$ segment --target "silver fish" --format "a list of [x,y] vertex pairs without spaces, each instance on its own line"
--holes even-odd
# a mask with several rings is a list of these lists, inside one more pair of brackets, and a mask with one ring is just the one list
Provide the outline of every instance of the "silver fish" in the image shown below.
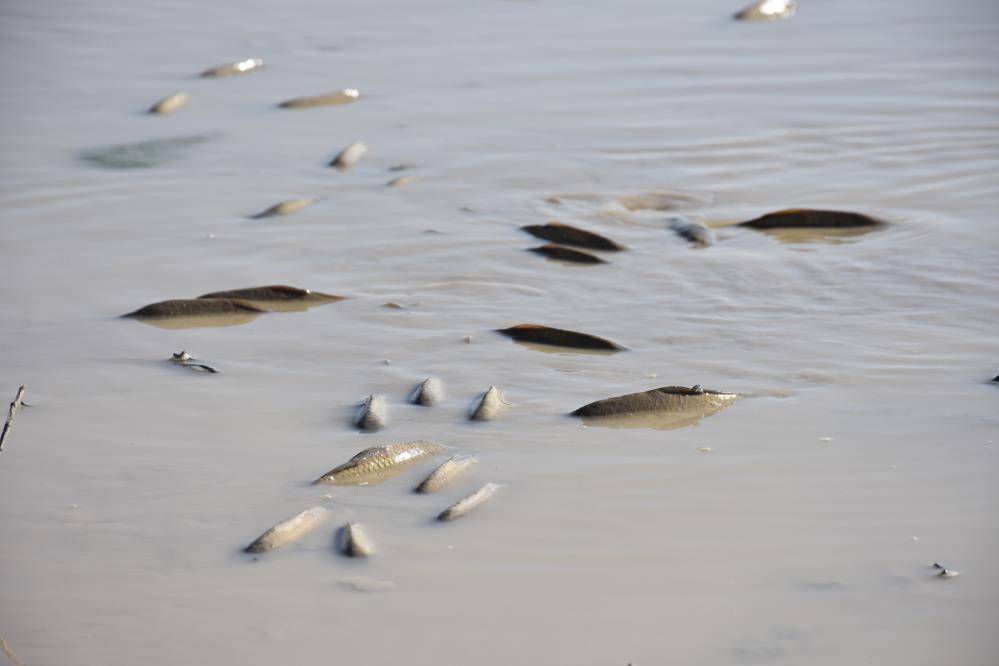
[[375,431],[379,430],[385,426],[387,422],[387,406],[383,397],[379,395],[372,394],[365,400],[359,408],[353,422],[354,425],[365,431]]
[[178,92],[159,101],[149,108],[148,112],[152,114],[159,114],[161,115],[170,113],[186,105],[189,100],[189,96],[184,92]]
[[316,202],[318,199],[310,198],[299,198],[280,202],[270,207],[263,211],[252,216],[253,219],[260,219],[275,216],[280,216],[292,214]]
[[467,514],[491,498],[503,485],[491,483],[487,483],[474,493],[464,498],[441,512],[436,518],[441,521],[450,521],[461,517]]
[[344,148],[328,165],[344,171],[349,168],[359,161],[367,153],[367,146],[361,142],[355,142]]
[[264,63],[261,59],[248,59],[239,62],[222,65],[205,70],[199,75],[202,77],[224,77],[248,73],[256,70],[262,67]]
[[279,523],[265,532],[247,547],[244,550],[249,553],[257,553],[266,552],[292,543],[319,526],[329,518],[329,510],[323,507],[313,506]]
[[453,456],[439,466],[422,482],[415,488],[415,492],[426,493],[436,492],[452,481],[458,476],[476,464],[478,460],[473,456]]
[[495,419],[498,415],[503,405],[505,404],[499,391],[495,386],[491,386],[480,397],[473,408],[469,416],[469,420],[484,421],[490,421]]
[[347,88],[326,94],[289,99],[279,104],[279,107],[293,109],[314,107],[319,106],[340,105],[350,103],[359,99],[359,90]]
[[351,557],[367,557],[375,552],[373,545],[363,531],[359,524],[348,522],[341,527],[340,534],[340,548],[343,553]]
[[414,404],[426,406],[432,406],[440,402],[443,398],[443,387],[441,381],[435,377],[428,377],[414,388],[409,397],[409,401]]

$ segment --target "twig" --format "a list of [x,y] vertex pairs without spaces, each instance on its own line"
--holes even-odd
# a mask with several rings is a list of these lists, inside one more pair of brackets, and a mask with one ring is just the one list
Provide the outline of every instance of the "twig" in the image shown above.
[[23,396],[25,392],[25,386],[21,385],[18,390],[14,400],[10,404],[6,421],[0,434],[0,452],[3,448],[3,444],[12,425],[13,418],[18,410],[23,404]]
[[0,648],[15,665],[16,666],[25,666],[24,662],[17,658],[17,657],[10,648],[5,639],[0,635]]

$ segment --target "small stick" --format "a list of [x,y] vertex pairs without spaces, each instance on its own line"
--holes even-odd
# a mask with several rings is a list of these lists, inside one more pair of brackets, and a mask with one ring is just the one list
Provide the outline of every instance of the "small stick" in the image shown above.
[[23,396],[25,392],[25,386],[21,385],[18,390],[14,400],[10,404],[6,421],[0,434],[0,451],[3,451],[3,444],[12,425],[13,418],[18,410],[23,404]]
[[9,658],[15,666],[25,666],[23,661],[20,660],[13,652],[4,638],[0,635],[0,648]]

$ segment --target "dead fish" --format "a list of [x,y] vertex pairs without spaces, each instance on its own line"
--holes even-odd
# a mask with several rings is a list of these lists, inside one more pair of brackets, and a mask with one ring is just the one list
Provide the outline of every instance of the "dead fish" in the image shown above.
[[743,222],[738,225],[760,230],[792,228],[851,228],[880,226],[886,223],[882,221],[859,213],[809,209],[787,209],[766,214],[758,218]]
[[189,100],[189,96],[184,92],[178,92],[159,101],[148,109],[148,113],[153,114],[168,114],[186,105]]
[[245,301],[299,301],[323,303],[344,300],[345,297],[283,285],[270,285],[265,286],[246,288],[224,291],[214,292],[200,296],[199,299],[237,299]]
[[442,383],[437,377],[428,377],[417,385],[410,394],[409,401],[414,404],[425,406],[432,406],[440,402],[443,398],[443,388]]
[[792,17],[797,10],[797,2],[794,0],[761,0],[755,4],[741,10],[734,15],[735,20],[753,21],[764,20],[772,20]]
[[366,145],[360,142],[354,142],[342,150],[329,164],[329,166],[342,170],[348,169],[361,159],[367,151]]
[[347,462],[336,467],[315,480],[312,484],[343,485],[365,485],[391,478],[421,460],[440,454],[445,448],[440,444],[428,441],[410,441],[365,449],[354,456]]
[[383,397],[378,395],[373,394],[368,396],[360,406],[353,420],[353,424],[362,430],[371,432],[379,430],[385,426],[387,422],[387,406]]
[[170,360],[173,363],[193,370],[206,372],[214,374],[219,372],[212,367],[202,363],[190,356],[186,351],[182,350],[181,352],[173,353]]
[[951,578],[956,577],[960,575],[960,573],[956,571],[947,569],[942,565],[938,563],[934,563],[932,566],[933,568],[938,570],[937,577],[942,578]]
[[482,421],[490,421],[496,418],[505,403],[498,389],[494,386],[490,386],[478,399],[473,407],[469,416],[469,420]]
[[662,387],[643,392],[623,395],[596,401],[583,406],[572,412],[571,416],[592,417],[611,417],[656,412],[671,412],[713,410],[726,406],[736,401],[740,396],[736,394],[703,389],[698,384],[693,387],[671,386]]
[[289,99],[279,104],[280,108],[296,109],[301,108],[307,108],[319,106],[340,105],[351,103],[359,99],[359,90],[347,88],[326,94]]
[[466,515],[492,497],[503,486],[492,482],[486,484],[474,493],[462,499],[438,514],[437,519],[441,521],[448,521],[456,519]]
[[299,199],[294,199],[280,202],[255,215],[251,216],[252,219],[260,219],[275,216],[289,215],[315,203],[318,199],[310,198],[303,198]]
[[451,482],[458,476],[479,462],[474,456],[465,455],[461,456],[453,456],[439,466],[422,482],[415,489],[416,493],[427,493],[436,492]]
[[522,230],[535,236],[543,239],[566,245],[591,249],[611,251],[620,251],[628,248],[603,236],[575,227],[557,222],[551,222],[544,225],[529,225],[521,227]]
[[495,331],[518,341],[555,346],[586,349],[618,351],[626,350],[625,348],[611,341],[589,334],[549,327],[537,324],[522,324],[503,329],[497,329]]
[[406,185],[416,181],[418,177],[409,175],[410,176],[402,176],[389,181],[386,184],[387,187],[398,187]]
[[701,222],[694,222],[681,218],[672,218],[670,221],[670,229],[678,235],[698,247],[708,247],[716,242],[714,231]]
[[225,77],[248,73],[260,69],[264,64],[261,59],[248,59],[242,61],[218,66],[202,71],[200,77]]
[[360,525],[355,523],[347,522],[342,527],[340,531],[340,550],[345,554],[351,557],[365,557],[371,555],[375,552],[373,545],[363,531]]
[[208,315],[219,315],[249,313],[263,313],[268,311],[257,307],[247,301],[230,298],[210,297],[205,297],[197,299],[181,299],[169,300],[151,304],[121,316],[125,318],[156,318],[189,317]]
[[302,511],[298,514],[279,523],[265,532],[248,546],[245,548],[245,552],[252,553],[266,552],[292,543],[319,526],[329,518],[329,510],[323,507],[315,506]]
[[550,243],[529,249],[529,251],[545,256],[549,258],[573,263],[586,264],[597,264],[608,263],[595,255]]

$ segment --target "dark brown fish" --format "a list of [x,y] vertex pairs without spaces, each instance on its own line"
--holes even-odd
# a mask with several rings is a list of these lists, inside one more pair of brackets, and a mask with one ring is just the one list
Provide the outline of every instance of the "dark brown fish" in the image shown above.
[[586,264],[596,264],[607,263],[606,261],[594,255],[581,251],[550,243],[529,249],[529,251],[545,256],[549,258],[573,263]]
[[625,350],[625,348],[611,341],[589,334],[549,327],[537,324],[522,324],[503,329],[497,329],[495,331],[518,341],[554,346],[587,349],[618,351]]
[[343,296],[334,295],[283,285],[270,285],[209,293],[199,297],[199,299],[240,299],[246,301],[297,301],[320,302],[332,302],[344,300]]
[[788,209],[770,213],[742,223],[738,225],[760,230],[793,228],[794,229],[819,228],[846,228],[871,227],[885,225],[883,221],[858,213],[809,209]]
[[591,417],[614,417],[648,413],[687,412],[701,411],[711,413],[734,402],[739,398],[738,394],[726,393],[695,387],[670,386],[662,387],[643,392],[623,395],[596,401],[579,408],[571,413],[572,416]]
[[520,228],[537,237],[560,244],[591,249],[610,251],[620,251],[628,248],[598,234],[558,222],[551,222],[544,225],[529,225]]
[[169,300],[151,304],[121,316],[127,318],[158,318],[191,317],[210,315],[217,315],[261,313],[268,312],[244,300],[229,298],[210,298],[204,297],[197,299],[181,299]]

